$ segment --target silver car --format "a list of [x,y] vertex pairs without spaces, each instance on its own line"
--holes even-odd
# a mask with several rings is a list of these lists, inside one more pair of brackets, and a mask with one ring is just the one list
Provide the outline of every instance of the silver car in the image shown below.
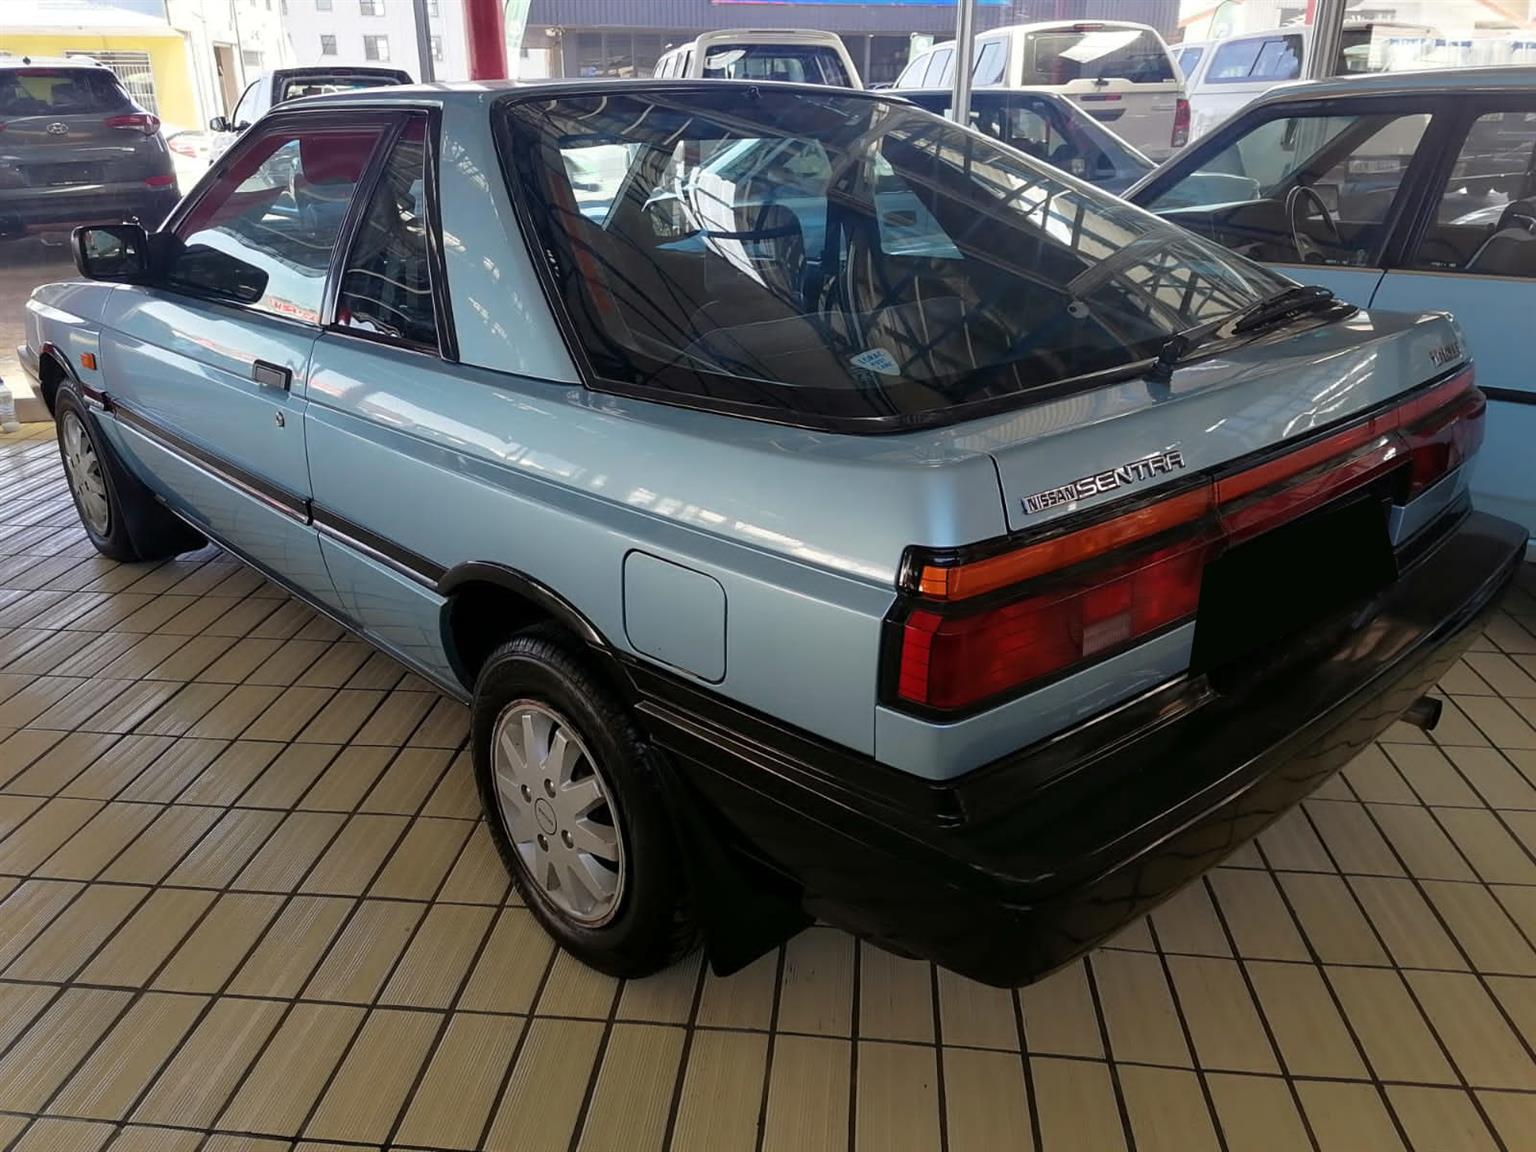
[[1484,406],[1459,329],[1448,316],[1372,314],[1290,281],[982,135],[881,94],[763,83],[652,80],[389,88],[324,97],[275,111],[251,127],[158,232],[109,227],[76,234],[81,279],[36,290],[23,351],[51,404],[81,521],[102,553],[123,560],[162,558],[210,537],[472,707],[471,747],[489,828],[528,905],[563,946],[605,972],[651,973],[703,941],[717,970],[735,969],[815,916],[994,984],[1022,983],[1066,962],[1224,857],[1306,795],[1399,716],[1433,724],[1428,689],[1467,645],[1521,562],[1524,531],[1469,507],[1464,466],[1479,444]]

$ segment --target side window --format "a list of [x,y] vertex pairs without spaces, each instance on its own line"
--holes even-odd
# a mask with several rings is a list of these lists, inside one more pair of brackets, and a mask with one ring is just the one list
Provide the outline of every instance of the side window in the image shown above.
[[1300,36],[1293,35],[1264,40],[1251,74],[1251,78],[1269,81],[1279,81],[1295,79],[1300,76],[1302,43]]
[[339,293],[336,322],[344,328],[434,350],[438,345],[429,256],[424,117],[415,117],[399,137],[376,186],[348,258]]
[[1406,173],[1431,120],[1427,113],[1383,113],[1370,115],[1276,117],[1249,126],[1224,146],[1200,150],[1192,168],[1147,206],[1258,260],[1355,265],[1375,264],[1386,236],[1388,222]]
[[319,318],[328,268],[350,201],[381,134],[376,126],[301,131],[275,130],[242,141],[175,231],[177,242],[167,259],[166,282],[169,287],[314,324]]
[[247,126],[255,119],[255,107],[257,100],[258,81],[254,81],[247,86],[230,117],[230,124],[236,128]]
[[1261,39],[1231,40],[1215,48],[1215,55],[1205,77],[1206,83],[1227,83],[1244,82],[1248,80],[1265,42]]
[[949,83],[948,74],[950,73],[953,54],[953,48],[945,48],[935,52],[924,75],[922,86],[927,87],[933,87],[942,86]]
[[1440,190],[1436,216],[1407,266],[1420,269],[1536,279],[1536,101],[1522,108],[1485,113],[1472,123],[1448,178]]
[[1006,55],[1004,41],[994,39],[986,42],[982,45],[973,68],[972,81],[973,85],[994,85],[1002,82]]
[[894,86],[898,88],[917,88],[921,87],[932,58],[932,53],[924,53],[917,56],[908,63],[899,75]]

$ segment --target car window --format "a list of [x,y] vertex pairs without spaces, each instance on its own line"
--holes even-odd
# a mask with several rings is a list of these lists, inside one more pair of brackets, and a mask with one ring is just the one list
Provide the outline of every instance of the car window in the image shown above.
[[245,141],[221,168],[175,230],[177,241],[167,259],[165,282],[170,287],[310,323],[318,322],[328,266],[353,194],[380,135],[379,128],[358,128],[294,131],[276,130]]
[[425,117],[413,117],[393,148],[364,215],[347,262],[338,299],[336,322],[348,329],[435,350],[438,344],[430,265],[426,178]]
[[945,47],[935,51],[924,74],[922,86],[939,86],[947,84],[954,52],[952,48]]
[[[640,92],[525,98],[509,105],[497,129],[538,251],[548,254],[551,283],[595,375],[604,382],[797,422],[931,415],[1152,356],[1173,332],[1228,314],[1279,288],[1282,280],[1202,239],[1060,176],[1046,165],[903,102],[767,89],[746,105],[735,94]],[[628,167],[601,217],[580,203],[570,157],[598,146],[628,149]]]
[[851,81],[838,52],[831,46],[810,44],[800,45],[759,43],[717,43],[710,46],[703,59],[703,76],[707,78],[758,80],[849,86]]
[[1177,219],[1254,258],[1360,265],[1375,263],[1385,240],[1386,226],[1404,177],[1431,119],[1427,113],[1274,117],[1244,126],[1223,146],[1219,140],[1195,153],[1186,172],[1147,206],[1158,212],[1174,212]]
[[1260,38],[1251,38],[1228,41],[1216,47],[1214,57],[1203,78],[1202,83],[1235,83],[1248,81],[1266,41]]
[[338,92],[394,86],[400,83],[395,78],[381,76],[312,76],[285,81],[279,101],[287,101],[309,96]]
[[[972,125],[1003,142],[1076,177],[1096,183],[1120,181],[1125,184],[1149,171],[1153,165],[1124,145],[1118,143],[1089,117],[1074,115],[1046,97],[1021,93],[973,93],[971,113]],[[944,113],[948,111],[949,99],[923,100],[923,105],[931,110]]]
[[1190,47],[1178,51],[1176,61],[1180,71],[1186,80],[1192,78],[1197,67],[1205,52],[1205,47]]
[[914,88],[921,87],[932,57],[932,52],[926,52],[913,58],[899,75],[895,83],[896,88]]
[[1080,80],[1124,79],[1139,83],[1160,83],[1176,79],[1166,48],[1156,34],[1143,29],[1088,26],[1082,29],[1065,29],[1031,33],[1028,38],[1023,82],[1027,85],[1060,85]]
[[255,109],[258,98],[258,82],[253,81],[245,90],[237,104],[230,118],[231,126],[236,127],[248,126],[256,117]]
[[1449,175],[1441,188],[1435,217],[1407,264],[1411,268],[1536,279],[1536,100],[1523,107],[1485,113],[1470,125]]
[[16,118],[35,115],[63,116],[115,110],[130,106],[132,102],[115,77],[104,69],[56,68],[0,70],[0,116]]
[[972,79],[974,85],[990,85],[1002,83],[1004,77],[1004,67],[1006,60],[1006,41],[994,39],[984,42],[981,46],[973,70]]
[[1250,74],[1250,79],[1269,81],[1283,81],[1300,77],[1302,42],[1300,35],[1292,35],[1267,39],[1262,44]]

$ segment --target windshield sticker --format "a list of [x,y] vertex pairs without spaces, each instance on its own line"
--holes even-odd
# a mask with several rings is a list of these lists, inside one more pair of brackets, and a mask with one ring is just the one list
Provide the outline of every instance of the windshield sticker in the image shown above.
[[855,367],[867,369],[886,375],[894,376],[900,374],[900,366],[893,355],[884,349],[879,347],[870,349],[851,357],[849,362]]
[[1037,513],[1054,507],[1112,491],[1118,488],[1184,469],[1185,463],[1181,450],[1171,450],[1129,462],[1114,469],[1082,477],[1065,485],[1041,491],[1023,498],[1021,504],[1026,515]]

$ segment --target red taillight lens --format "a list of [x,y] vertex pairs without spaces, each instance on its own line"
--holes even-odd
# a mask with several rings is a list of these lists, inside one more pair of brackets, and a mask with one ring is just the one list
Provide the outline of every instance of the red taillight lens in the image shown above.
[[900,648],[893,692],[900,703],[946,712],[966,710],[1089,663],[1195,617],[1205,563],[1219,550],[1274,528],[1393,474],[1404,477],[1395,498],[1409,500],[1472,457],[1481,443],[1486,404],[1469,368],[1393,409],[1258,464],[1198,482],[1152,504],[1001,554],[956,563],[937,557],[905,566],[903,584],[911,599],[893,638]]
[[137,131],[146,136],[151,136],[159,131],[161,122],[156,116],[146,113],[133,113],[108,117],[103,122],[106,127],[115,129]]
[[1176,109],[1170,145],[1174,148],[1181,148],[1188,142],[1189,136],[1191,111],[1189,101],[1184,98],[1179,98],[1176,103]]
[[172,187],[175,183],[175,176],[172,174],[162,174],[149,177],[144,180],[144,184],[149,187],[156,188]]

